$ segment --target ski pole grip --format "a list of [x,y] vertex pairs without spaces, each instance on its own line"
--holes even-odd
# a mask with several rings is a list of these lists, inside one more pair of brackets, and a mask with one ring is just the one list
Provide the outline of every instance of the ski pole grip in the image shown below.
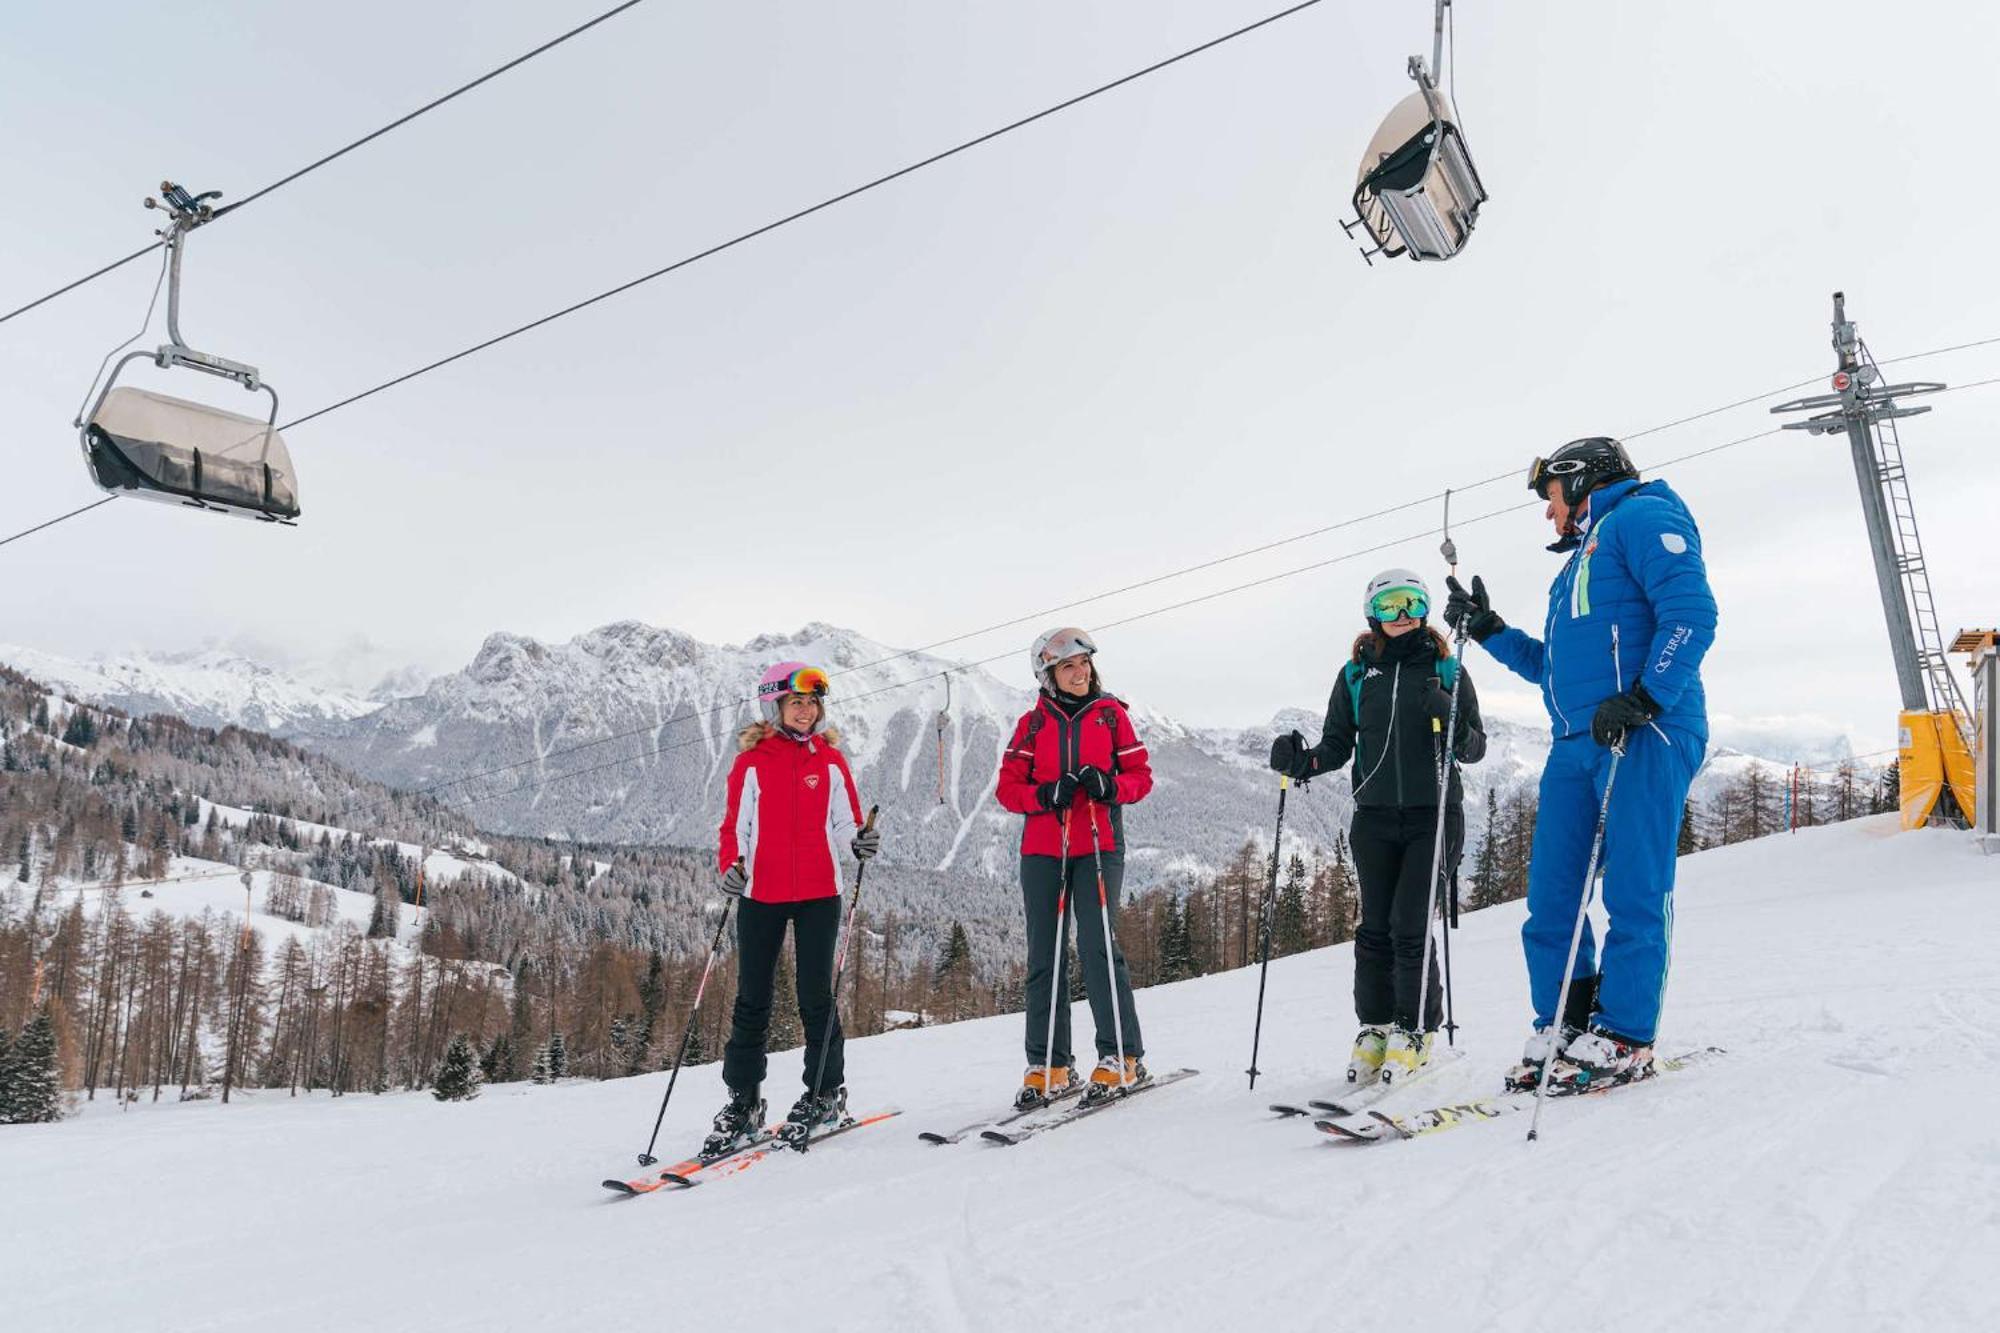
[[872,830],[876,824],[879,811],[879,804],[871,806],[863,827],[863,831]]

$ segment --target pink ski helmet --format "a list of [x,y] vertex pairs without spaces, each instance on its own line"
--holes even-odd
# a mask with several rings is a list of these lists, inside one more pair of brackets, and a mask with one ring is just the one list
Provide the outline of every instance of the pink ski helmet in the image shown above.
[[819,716],[810,733],[816,735],[827,729],[828,721],[825,699],[829,688],[829,678],[823,670],[797,661],[776,663],[764,672],[757,690],[757,700],[762,720],[773,727],[780,725],[779,709],[784,697],[793,694],[810,695],[821,703]]

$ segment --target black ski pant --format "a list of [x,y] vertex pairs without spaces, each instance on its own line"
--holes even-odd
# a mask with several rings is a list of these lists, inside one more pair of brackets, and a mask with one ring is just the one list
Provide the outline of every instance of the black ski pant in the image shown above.
[[820,1060],[829,1017],[834,1020],[821,1093],[834,1091],[844,1083],[844,1038],[834,1008],[833,985],[836,948],[842,913],[842,899],[834,896],[798,902],[768,903],[743,898],[737,915],[738,977],[731,1032],[723,1056],[723,1079],[731,1089],[755,1089],[767,1074],[766,1044],[771,1020],[775,975],[788,921],[793,926],[795,975],[799,1016],[806,1041],[803,1080],[809,1089]]
[[[1350,829],[1350,843],[1360,886],[1361,916],[1354,942],[1356,1019],[1363,1025],[1397,1025],[1413,1031],[1417,1026],[1437,812],[1436,807],[1385,807],[1357,806]],[[1439,908],[1442,915],[1463,844],[1463,817],[1460,805],[1447,806],[1445,855],[1440,869]],[[1437,947],[1433,945],[1424,1022],[1426,1031],[1437,1031],[1442,1013]]]
[[[1126,1056],[1141,1056],[1144,1049],[1124,955],[1116,939],[1119,898],[1123,869],[1122,855],[1110,853],[1101,858],[1113,940],[1111,966],[1106,965],[1103,916],[1099,908],[1095,859],[1071,856],[1068,863],[1067,914],[1076,923],[1076,947],[1095,1027],[1095,1047],[1099,1059],[1119,1053],[1113,1018],[1114,992]],[[1072,1064],[1070,982],[1066,948],[1058,958],[1059,929],[1058,899],[1063,883],[1062,860],[1056,856],[1024,855],[1021,859],[1021,880],[1026,914],[1028,953],[1025,984],[1026,1054],[1029,1065],[1047,1064],[1052,965],[1057,971],[1053,1063],[1058,1068]]]

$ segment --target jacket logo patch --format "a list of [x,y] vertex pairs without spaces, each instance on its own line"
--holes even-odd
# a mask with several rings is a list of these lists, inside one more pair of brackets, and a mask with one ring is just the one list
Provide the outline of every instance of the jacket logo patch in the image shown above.
[[1688,543],[1684,537],[1679,534],[1671,532],[1662,532],[1660,536],[1661,543],[1669,553],[1677,555],[1686,553],[1688,549]]
[[1371,666],[1365,672],[1363,679],[1377,678],[1384,674],[1380,668]]
[[820,782],[820,776],[817,774],[809,774],[804,776],[804,782],[808,789],[816,789]]

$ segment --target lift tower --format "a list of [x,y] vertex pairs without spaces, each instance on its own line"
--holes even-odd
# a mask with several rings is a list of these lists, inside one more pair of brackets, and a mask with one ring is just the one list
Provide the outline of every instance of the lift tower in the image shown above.
[[[1913,747],[1925,753],[1942,786],[1958,786],[1962,758],[1964,787],[1958,794],[1960,807],[1970,809],[1972,723],[1963,694],[1951,669],[1936,612],[1895,421],[1930,411],[1929,405],[1907,406],[1896,401],[1945,389],[1944,383],[1922,381],[1884,385],[1881,369],[1845,313],[1844,292],[1833,293],[1832,343],[1839,362],[1829,384],[1833,392],[1795,400],[1769,409],[1774,413],[1813,412],[1806,420],[1783,423],[1785,428],[1822,436],[1844,431],[1849,443],[1900,691],[1903,716],[1906,784]],[[1912,793],[1905,792],[1905,821],[1910,822]]]

